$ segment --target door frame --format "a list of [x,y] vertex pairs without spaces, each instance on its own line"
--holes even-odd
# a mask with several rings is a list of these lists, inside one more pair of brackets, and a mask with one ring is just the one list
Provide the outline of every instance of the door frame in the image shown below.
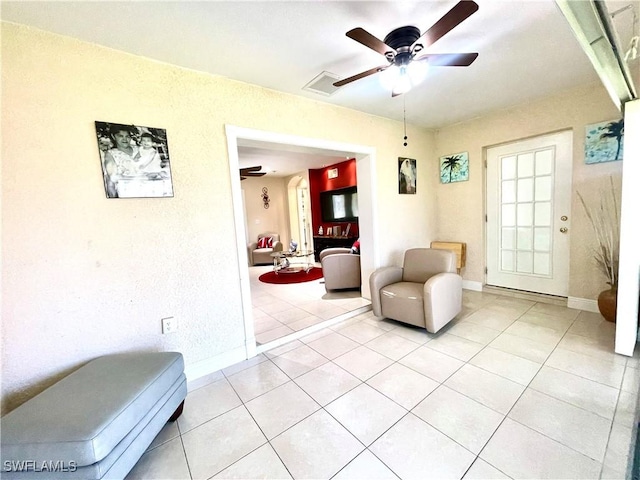
[[[238,266],[244,322],[246,358],[252,358],[257,354],[252,307],[247,250],[245,239],[247,235],[245,226],[241,187],[239,175],[233,173],[239,170],[238,147],[239,141],[246,140],[259,141],[276,145],[304,147],[313,150],[327,150],[343,152],[356,160],[356,174],[358,179],[359,201],[359,233],[363,243],[370,248],[361,250],[361,268],[366,276],[379,265],[378,229],[376,196],[376,148],[368,146],[338,142],[317,138],[297,136],[247,128],[226,124],[225,129],[227,141],[235,232],[238,255]],[[362,297],[370,299],[369,284],[363,284]]]
[[[495,144],[487,145],[482,148],[483,160],[483,213],[484,217],[483,234],[483,287],[492,287],[487,283],[488,255],[488,197],[487,193],[488,185],[488,163],[487,152],[490,149],[537,138],[567,132],[574,134],[573,130],[569,128],[562,128],[515,139],[507,140]],[[567,281],[570,282],[570,263],[571,249],[569,246],[568,253],[569,271]],[[573,173],[569,178],[569,190],[573,193]],[[575,138],[572,138],[571,148],[573,152]],[[573,154],[571,157],[571,169],[573,170]],[[571,219],[573,216],[571,210],[569,213]],[[508,287],[493,287],[494,288],[504,288],[508,289]],[[572,201],[569,208],[572,209]],[[569,285],[566,286],[568,291]],[[535,294],[537,292],[529,292]]]

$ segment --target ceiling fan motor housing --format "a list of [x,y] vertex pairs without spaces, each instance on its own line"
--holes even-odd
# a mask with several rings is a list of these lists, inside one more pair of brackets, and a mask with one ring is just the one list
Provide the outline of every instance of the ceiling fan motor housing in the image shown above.
[[384,39],[384,43],[397,51],[396,57],[387,55],[388,59],[397,65],[405,65],[409,63],[411,59],[411,47],[416,40],[420,39],[421,32],[417,27],[411,26],[405,26],[392,30]]

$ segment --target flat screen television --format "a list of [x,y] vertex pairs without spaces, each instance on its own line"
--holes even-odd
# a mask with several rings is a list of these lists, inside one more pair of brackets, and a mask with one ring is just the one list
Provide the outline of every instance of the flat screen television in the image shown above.
[[331,223],[338,222],[350,222],[357,221],[358,213],[357,186],[322,192],[320,194],[322,218],[323,222]]

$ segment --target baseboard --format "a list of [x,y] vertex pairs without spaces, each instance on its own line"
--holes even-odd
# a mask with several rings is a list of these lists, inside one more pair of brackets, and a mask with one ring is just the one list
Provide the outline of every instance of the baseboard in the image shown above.
[[477,291],[481,292],[483,289],[483,284],[480,282],[467,280],[463,280],[462,283],[462,288],[468,290]]
[[567,300],[567,307],[569,308],[582,310],[597,313],[599,313],[598,305],[596,300],[574,297],[569,296]]
[[233,365],[246,359],[247,353],[245,346],[241,346],[227,352],[187,366],[185,368],[185,372],[187,379],[187,386],[190,391],[215,381],[221,373],[219,371],[229,366]]

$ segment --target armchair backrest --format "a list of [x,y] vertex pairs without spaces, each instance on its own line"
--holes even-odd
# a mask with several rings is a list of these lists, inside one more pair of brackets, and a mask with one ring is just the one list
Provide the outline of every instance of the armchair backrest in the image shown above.
[[403,281],[407,282],[424,283],[434,275],[445,272],[456,273],[456,254],[451,251],[426,248],[414,248],[406,251],[404,256],[403,275]]

